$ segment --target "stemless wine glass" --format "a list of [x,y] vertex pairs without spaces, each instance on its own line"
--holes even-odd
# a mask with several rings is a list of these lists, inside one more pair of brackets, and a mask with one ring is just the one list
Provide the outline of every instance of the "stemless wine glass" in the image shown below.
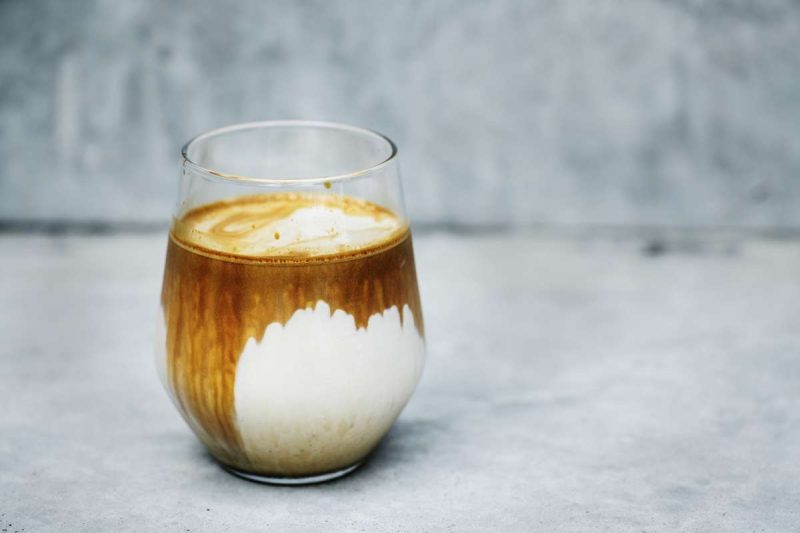
[[169,237],[162,292],[157,355],[160,377],[181,415],[215,458],[230,472],[252,480],[286,484],[318,482],[342,476],[355,469],[386,434],[416,388],[424,363],[424,332],[409,225],[405,213],[395,145],[388,138],[373,131],[341,124],[301,121],[274,121],[236,125],[202,134],[184,145],[180,190]]

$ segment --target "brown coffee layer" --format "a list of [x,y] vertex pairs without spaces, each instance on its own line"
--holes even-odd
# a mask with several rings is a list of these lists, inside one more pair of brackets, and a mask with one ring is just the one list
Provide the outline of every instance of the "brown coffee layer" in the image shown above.
[[236,426],[234,406],[234,383],[237,362],[247,340],[252,337],[260,341],[268,325],[276,321],[284,325],[296,310],[314,306],[319,299],[327,302],[332,311],[340,309],[353,316],[358,327],[366,327],[369,317],[395,305],[401,311],[408,304],[421,336],[423,327],[410,232],[406,228],[401,235],[367,249],[352,251],[317,261],[308,257],[292,261],[248,260],[197,247],[179,240],[173,232],[170,236],[162,294],[162,304],[165,318],[168,379],[175,399],[185,419],[209,448],[221,461],[237,468],[263,474],[276,474],[271,472],[260,472],[244,453]]

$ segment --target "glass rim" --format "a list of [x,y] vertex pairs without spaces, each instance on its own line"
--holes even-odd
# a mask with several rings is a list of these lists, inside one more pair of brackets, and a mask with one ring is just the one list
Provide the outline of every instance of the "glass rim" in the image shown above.
[[[183,166],[210,176],[236,182],[286,185],[299,184],[323,184],[333,182],[345,181],[366,176],[384,168],[397,158],[398,150],[394,142],[384,134],[371,129],[338,122],[306,120],[265,120],[239,123],[208,130],[193,137],[182,146],[181,151]],[[303,128],[320,128],[358,133],[372,137],[388,144],[390,151],[389,156],[380,162],[365,168],[343,174],[322,176],[295,177],[265,176],[249,176],[224,172],[206,167],[192,160],[188,154],[189,149],[196,143],[210,138],[245,130],[274,128],[276,127]]]

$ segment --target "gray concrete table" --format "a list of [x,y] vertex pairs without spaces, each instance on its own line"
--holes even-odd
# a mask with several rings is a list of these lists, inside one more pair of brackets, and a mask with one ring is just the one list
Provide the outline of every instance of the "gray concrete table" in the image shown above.
[[800,245],[792,240],[689,239],[646,247],[640,240],[501,236],[458,237],[434,234],[416,240],[429,350],[427,369],[417,393],[388,438],[362,469],[338,482],[299,488],[266,487],[238,479],[222,471],[203,451],[171,405],[156,378],[151,351],[165,241],[164,236],[1,237],[0,248],[0,528],[12,531],[532,531],[798,531],[800,522]]

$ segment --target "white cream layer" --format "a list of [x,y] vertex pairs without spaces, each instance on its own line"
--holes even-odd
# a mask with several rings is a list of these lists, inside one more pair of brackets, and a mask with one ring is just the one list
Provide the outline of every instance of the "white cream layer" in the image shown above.
[[418,333],[410,307],[403,306],[403,321],[396,306],[370,317],[366,328],[357,328],[353,316],[341,310],[332,313],[327,303],[319,301],[314,309],[297,310],[285,324],[273,323],[267,327],[261,343],[252,338],[247,343],[238,361],[234,386],[236,422],[248,459],[262,470],[290,473],[322,472],[351,464],[363,458],[387,432],[409,399],[420,377],[424,361],[424,341]]
[[157,317],[155,329],[155,347],[154,352],[156,369],[161,382],[171,397],[173,395],[168,376],[168,357],[166,343],[167,338],[164,317],[163,307],[159,307],[159,316]]

